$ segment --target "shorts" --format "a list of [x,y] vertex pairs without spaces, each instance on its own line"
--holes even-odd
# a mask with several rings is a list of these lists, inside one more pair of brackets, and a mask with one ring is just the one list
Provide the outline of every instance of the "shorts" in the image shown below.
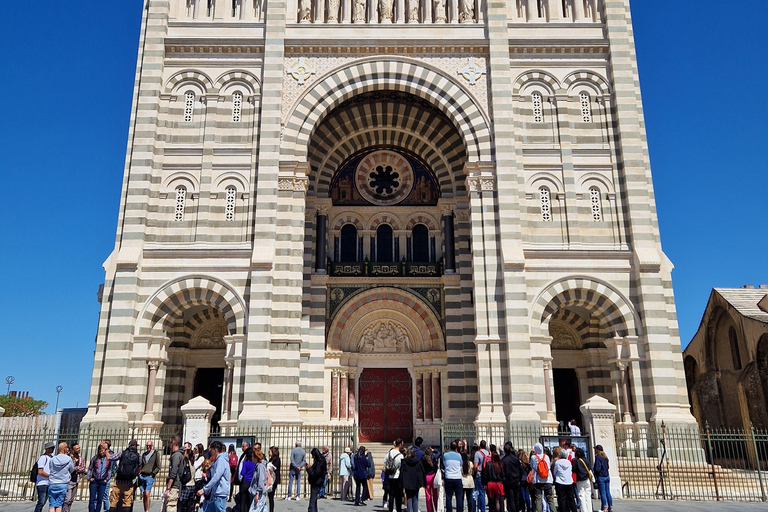
[[139,478],[140,487],[142,492],[150,492],[154,484],[154,477],[150,476],[140,475]]
[[66,485],[53,485],[48,487],[48,492],[49,508],[61,508],[63,505],[66,497],[68,486]]
[[490,498],[494,498],[500,496],[504,496],[505,494],[504,487],[502,482],[489,482],[487,485],[487,493]]

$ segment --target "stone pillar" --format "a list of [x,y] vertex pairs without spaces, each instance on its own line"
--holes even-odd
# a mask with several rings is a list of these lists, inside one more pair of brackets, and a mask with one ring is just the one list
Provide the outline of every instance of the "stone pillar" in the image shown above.
[[208,446],[208,438],[211,427],[211,419],[216,409],[209,401],[199,396],[194,398],[180,408],[183,416],[183,437],[184,441],[189,441],[193,446],[199,443]]
[[322,274],[327,273],[327,232],[328,214],[327,209],[324,210],[318,209],[316,239],[316,262],[315,266],[317,273]]
[[337,371],[333,371],[331,377],[331,419],[339,419],[339,374]]
[[554,406],[553,388],[552,367],[552,360],[544,360],[543,365],[544,380],[547,416],[547,421],[556,421],[556,416]]
[[223,393],[222,398],[222,419],[229,418],[231,410],[234,364],[232,361],[225,361],[225,376]]
[[347,401],[348,407],[347,418],[356,421],[356,391],[355,387],[356,381],[354,373],[350,373],[348,377],[347,396]]
[[595,395],[580,407],[585,427],[588,427],[593,447],[601,444],[609,460],[610,482],[610,490],[613,497],[617,498],[622,496],[622,486],[619,474],[614,427],[614,416],[617,408],[603,397]]
[[348,416],[347,415],[348,383],[347,372],[342,372],[340,377],[339,394],[340,401],[339,406],[339,418],[342,420],[346,420]]
[[433,392],[433,415],[435,420],[442,419],[442,407],[441,378],[440,373],[435,373],[432,386]]
[[157,374],[160,363],[159,361],[148,361],[148,379],[144,415],[142,423],[151,422],[155,420],[153,412],[155,403],[155,397],[157,378]]
[[632,423],[633,420],[629,397],[627,377],[627,364],[621,361],[616,363],[619,370],[619,386],[623,412],[623,423]]
[[452,274],[456,272],[455,241],[455,234],[453,210],[448,208],[443,211],[443,223],[445,247],[445,273]]
[[421,370],[417,370],[415,374],[416,414],[416,420],[425,420],[424,409],[424,391],[423,387],[424,375]]
[[425,420],[434,420],[433,411],[433,402],[432,379],[432,373],[428,373],[424,375],[423,390],[424,398],[424,416]]

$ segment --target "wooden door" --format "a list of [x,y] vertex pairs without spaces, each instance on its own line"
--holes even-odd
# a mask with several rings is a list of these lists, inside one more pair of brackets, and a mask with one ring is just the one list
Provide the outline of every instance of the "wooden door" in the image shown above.
[[359,421],[359,436],[361,442],[389,442],[401,437],[406,442],[412,441],[413,423],[412,382],[407,369],[371,369],[363,370],[359,383],[358,401]]

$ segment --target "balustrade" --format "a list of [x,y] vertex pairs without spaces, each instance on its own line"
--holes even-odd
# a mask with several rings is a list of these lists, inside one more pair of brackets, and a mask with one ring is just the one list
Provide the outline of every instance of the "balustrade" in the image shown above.
[[484,0],[297,0],[297,23],[327,23],[386,24],[479,23],[483,22],[482,10]]

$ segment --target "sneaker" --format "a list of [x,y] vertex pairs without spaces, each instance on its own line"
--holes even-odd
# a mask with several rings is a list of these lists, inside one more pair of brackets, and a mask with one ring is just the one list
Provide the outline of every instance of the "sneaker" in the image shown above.
[[382,504],[382,508],[386,508],[385,509],[388,507],[388,503],[387,501],[383,501]]
[[300,497],[298,496],[299,495],[295,496],[294,500],[296,501],[300,501]]
[[286,501],[291,500],[291,497],[289,496],[288,495],[285,499]]

